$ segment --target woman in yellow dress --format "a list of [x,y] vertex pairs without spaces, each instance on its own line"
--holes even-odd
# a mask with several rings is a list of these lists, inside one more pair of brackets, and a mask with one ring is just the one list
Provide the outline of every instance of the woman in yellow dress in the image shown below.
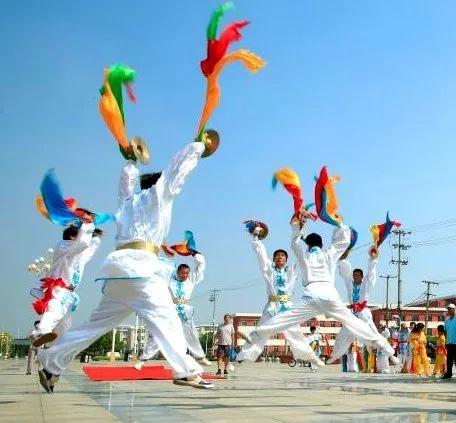
[[409,341],[412,347],[412,360],[410,373],[420,375],[420,376],[424,375],[429,376],[430,372],[429,360],[426,352],[427,338],[424,332],[424,323],[418,323],[412,331],[410,335]]
[[447,353],[445,345],[446,343],[446,339],[445,334],[444,325],[439,325],[437,329],[438,333],[436,344],[436,355],[434,367],[434,373],[433,371],[434,376],[438,376],[442,375],[446,373],[446,365]]

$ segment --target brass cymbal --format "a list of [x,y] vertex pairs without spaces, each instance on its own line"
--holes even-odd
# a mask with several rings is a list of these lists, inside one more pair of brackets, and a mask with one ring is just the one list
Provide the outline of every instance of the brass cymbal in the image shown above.
[[212,129],[209,129],[205,131],[203,138],[203,142],[205,145],[205,150],[202,155],[201,157],[203,158],[208,157],[214,153],[218,148],[220,143],[220,137],[217,131],[216,131]]
[[135,136],[131,141],[131,145],[133,152],[135,156],[141,163],[145,165],[149,163],[150,159],[150,154],[149,149],[146,143],[139,136]]

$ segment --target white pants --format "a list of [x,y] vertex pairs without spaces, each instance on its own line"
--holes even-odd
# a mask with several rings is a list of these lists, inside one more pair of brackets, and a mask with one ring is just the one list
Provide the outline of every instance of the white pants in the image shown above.
[[141,282],[128,280],[113,281],[106,284],[100,303],[91,316],[88,322],[70,330],[55,342],[54,346],[39,353],[38,358],[43,367],[52,374],[60,374],[78,352],[82,351],[97,339],[122,322],[134,311],[146,322],[149,331],[152,332],[159,348],[172,368],[177,378],[192,377],[202,373],[203,369],[193,358],[186,354],[187,348],[182,327],[166,283],[162,278],[156,277]]
[[350,351],[348,352],[347,353],[347,372],[359,372],[359,369],[357,361],[357,356],[356,352]]
[[[335,299],[324,299],[305,296],[301,302],[287,311],[280,313],[264,322],[264,323],[251,333],[251,338],[254,343],[259,343],[259,339],[269,338],[272,333],[280,332],[304,322],[320,314],[322,314],[339,321],[356,337],[371,345],[373,344],[384,349],[388,355],[393,355],[394,351],[383,336],[373,332],[367,324],[353,315],[349,309],[340,301]],[[328,285],[327,290],[330,291],[334,290],[334,293],[329,292],[336,299],[337,291],[329,284],[324,285]]]
[[403,353],[405,354],[398,353],[397,357],[399,361],[395,368],[396,372],[401,372],[405,364],[405,369],[409,370],[411,362],[411,355],[408,353]]
[[[237,357],[237,361],[241,361],[246,360],[255,361],[262,352],[265,345],[266,345],[271,334],[270,332],[259,332],[263,325],[270,321],[273,316],[266,311],[258,322],[257,330],[253,332],[252,344],[246,343]],[[293,326],[284,330],[284,335],[290,346],[294,358],[304,360],[315,359],[316,357],[315,353],[311,347],[307,338],[299,329],[299,323]],[[282,312],[275,315],[277,316],[286,312]]]
[[[351,344],[355,341],[357,337],[344,325],[336,337],[335,344],[332,353],[330,363],[338,359],[343,355],[346,354],[349,349]],[[376,327],[373,321],[372,313],[369,308],[365,308],[359,313],[358,313],[357,317],[368,325],[371,331],[379,336],[381,336]]]
[[45,311],[40,319],[40,323],[32,330],[31,335],[35,337],[48,333],[54,332],[60,337],[71,325],[71,309],[73,304],[72,301],[64,300],[69,297],[68,295],[69,291],[67,289],[60,287],[54,287],[52,292],[53,297],[49,302]]
[[[201,359],[205,357],[204,349],[202,349],[198,334],[192,318],[186,321],[182,321],[182,325],[185,339],[187,343],[187,348],[191,355],[197,359]],[[148,337],[148,341],[143,353],[141,356],[141,360],[145,361],[153,358],[159,351],[159,347],[154,338],[153,334],[149,332]]]

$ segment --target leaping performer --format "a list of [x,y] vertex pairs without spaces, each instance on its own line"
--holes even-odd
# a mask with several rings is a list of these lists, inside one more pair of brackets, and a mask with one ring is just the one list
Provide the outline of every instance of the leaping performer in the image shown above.
[[[70,330],[51,347],[39,354],[38,358],[43,368],[40,372],[40,381],[44,389],[49,392],[61,373],[76,354],[86,348],[95,340],[119,324],[133,312],[138,313],[146,323],[161,351],[173,369],[176,377],[173,383],[200,388],[211,388],[215,386],[199,377],[203,369],[193,358],[186,354],[187,349],[182,327],[168,289],[168,281],[174,266],[167,260],[157,258],[158,250],[170,228],[172,207],[175,196],[179,194],[189,175],[195,169],[202,154],[207,151],[205,142],[194,142],[189,144],[173,158],[170,164],[163,172],[150,173],[139,175],[136,159],[147,165],[149,153],[146,145],[137,137],[132,143],[123,143],[127,138],[120,104],[113,94],[113,85],[123,84],[125,76],[131,75],[131,69],[125,66],[113,66],[106,72],[100,107],[100,111],[118,142],[123,156],[129,158],[121,169],[118,198],[116,250],[109,254],[102,266],[100,279],[104,281],[102,299],[87,323]],[[120,132],[115,132],[110,128],[117,128]]]
[[[374,244],[369,250],[369,260],[366,278],[361,268],[352,270],[351,265],[347,258],[350,248],[345,252],[338,264],[340,274],[345,283],[349,306],[355,316],[367,323],[373,332],[379,333],[373,321],[372,313],[368,307],[368,303],[370,294],[375,285],[377,278],[377,267],[379,247],[389,234],[394,226],[400,226],[400,222],[391,221],[387,213],[386,222],[380,225],[374,225],[370,228],[374,238]],[[350,346],[355,340],[350,332],[347,328],[343,327],[337,336],[330,362],[332,362],[336,360],[346,353]],[[352,227],[352,240],[357,238],[356,232]],[[385,354],[382,355],[386,359]]]
[[51,169],[46,174],[41,185],[41,194],[36,199],[36,203],[39,213],[55,224],[67,226],[63,232],[63,238],[52,251],[52,258],[48,270],[41,280],[41,286],[37,289],[31,291],[41,293],[33,303],[33,308],[40,317],[39,324],[35,325],[31,333],[32,344],[36,348],[54,341],[57,337],[62,335],[71,325],[71,313],[77,310],[79,303],[79,297],[76,291],[80,284],[85,266],[95,253],[99,246],[103,232],[95,227],[112,219],[112,216],[105,214],[96,214],[84,209],[76,207],[76,201],[72,198],[64,199],[54,173]]
[[[268,299],[258,324],[260,326],[270,318],[288,310],[293,306],[292,296],[298,272],[298,264],[287,265],[288,259],[288,254],[286,250],[281,249],[274,251],[272,261],[268,256],[265,246],[262,241],[268,234],[268,227],[262,222],[250,220],[245,222],[247,230],[252,234],[252,247],[257,257],[260,269],[265,282]],[[285,330],[284,335],[290,346],[295,359],[304,360],[319,366],[325,365],[315,353],[310,344],[309,340],[300,330],[299,323]],[[238,361],[245,360],[255,360],[261,353],[270,336],[266,334],[261,337],[258,337],[254,343],[246,343],[238,357]],[[287,176],[295,181],[296,186],[300,184],[296,174],[289,168]],[[275,175],[281,177],[283,173],[283,169]]]
[[[355,335],[365,342],[385,349],[389,356],[393,355],[394,351],[383,337],[372,331],[366,323],[354,316],[341,300],[334,282],[337,262],[350,244],[351,235],[349,227],[343,223],[342,217],[338,215],[338,206],[334,184],[339,178],[329,177],[326,167],[323,167],[315,187],[315,199],[317,214],[320,219],[335,226],[333,233],[331,246],[324,250],[321,236],[317,233],[305,234],[305,226],[309,213],[302,210],[298,216],[294,215],[291,223],[293,236],[291,248],[296,256],[302,273],[304,289],[304,294],[301,302],[290,309],[269,319],[250,334],[253,343],[259,343],[265,337],[303,323],[320,314],[325,315],[339,321]],[[300,244],[302,238],[308,251],[304,251]]]
[[[194,308],[190,303],[190,299],[194,289],[197,285],[203,281],[206,263],[203,254],[197,251],[192,231],[186,231],[184,242],[170,247],[163,245],[162,247],[168,256],[172,256],[176,253],[182,256],[192,256],[197,264],[192,272],[189,266],[183,263],[179,265],[169,281],[169,289],[178,314],[182,324],[188,351],[200,364],[210,366],[211,364],[207,358],[201,346],[194,321]],[[141,370],[145,362],[153,358],[159,351],[159,346],[155,340],[152,332],[148,332],[148,341],[140,360],[135,366],[136,370]]]

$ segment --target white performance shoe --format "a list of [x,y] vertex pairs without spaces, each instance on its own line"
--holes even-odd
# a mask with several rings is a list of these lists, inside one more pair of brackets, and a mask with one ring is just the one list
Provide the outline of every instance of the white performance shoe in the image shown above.
[[139,371],[142,370],[143,367],[145,363],[144,361],[138,361],[134,366],[135,369]]
[[235,370],[235,365],[234,367],[233,363],[230,362],[228,366],[228,371],[230,372],[234,372]]
[[314,364],[319,367],[324,367],[325,365],[325,363],[319,358],[317,357],[313,358],[312,356],[312,358],[308,360],[313,364]]
[[201,364],[205,366],[212,366],[212,363],[205,357],[202,358],[198,360],[197,361]]

